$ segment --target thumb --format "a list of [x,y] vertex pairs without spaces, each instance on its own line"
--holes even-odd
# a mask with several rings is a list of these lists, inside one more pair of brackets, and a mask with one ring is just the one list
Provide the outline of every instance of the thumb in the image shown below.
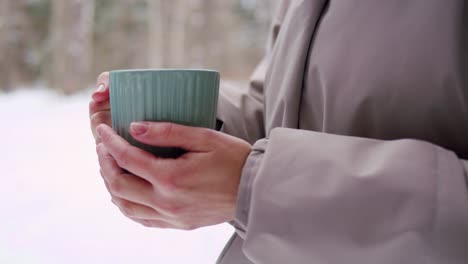
[[146,122],[136,122],[131,124],[130,128],[130,132],[134,139],[138,141],[149,145],[161,147],[176,147],[184,149],[188,151],[197,152],[207,152],[211,150],[212,143],[217,135],[215,131],[205,128],[185,126],[172,123]]

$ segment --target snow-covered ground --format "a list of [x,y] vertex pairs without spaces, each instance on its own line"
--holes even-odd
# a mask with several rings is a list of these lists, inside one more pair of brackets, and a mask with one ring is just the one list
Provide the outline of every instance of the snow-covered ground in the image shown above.
[[124,218],[116,207],[111,203],[99,173],[93,140],[88,126],[87,105],[90,92],[70,97],[63,97],[44,90],[21,91],[10,94],[0,94],[0,167],[2,171],[0,177],[0,264],[23,264],[126,263],[162,263],[214,263],[219,253],[234,230],[226,224],[188,232],[151,229],[145,228]]

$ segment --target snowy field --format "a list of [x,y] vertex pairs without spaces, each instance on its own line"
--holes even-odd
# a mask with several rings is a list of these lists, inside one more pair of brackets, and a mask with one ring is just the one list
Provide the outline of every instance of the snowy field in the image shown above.
[[9,94],[0,94],[0,163],[2,170],[0,188],[0,264],[42,264],[109,263],[113,264],[126,263],[151,264],[196,263],[213,263],[234,230],[226,224],[188,232],[151,229],[145,228],[124,218],[119,211],[111,202],[98,171],[98,167],[93,140],[88,125],[87,106],[90,92],[70,97],[64,97],[43,90],[21,91]]

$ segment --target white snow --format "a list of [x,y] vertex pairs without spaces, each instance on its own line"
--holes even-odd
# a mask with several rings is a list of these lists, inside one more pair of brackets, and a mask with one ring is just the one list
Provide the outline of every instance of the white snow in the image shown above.
[[0,263],[9,264],[27,264],[122,263],[171,263],[213,263],[234,230],[226,224],[201,229],[189,232],[182,231],[149,229],[127,220],[112,203],[99,174],[95,148],[88,124],[88,100],[90,92],[70,97],[63,97],[44,90],[25,90],[9,94],[0,94],[0,167],[2,171],[0,177]]

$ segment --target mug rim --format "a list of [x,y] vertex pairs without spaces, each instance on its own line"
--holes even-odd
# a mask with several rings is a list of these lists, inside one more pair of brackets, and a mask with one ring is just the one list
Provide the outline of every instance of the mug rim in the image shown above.
[[186,68],[179,68],[181,69],[175,68],[164,68],[160,69],[123,69],[113,70],[109,72],[112,73],[116,73],[135,72],[139,72],[143,73],[148,72],[200,72],[215,73],[219,74],[219,72],[215,70],[208,69]]

